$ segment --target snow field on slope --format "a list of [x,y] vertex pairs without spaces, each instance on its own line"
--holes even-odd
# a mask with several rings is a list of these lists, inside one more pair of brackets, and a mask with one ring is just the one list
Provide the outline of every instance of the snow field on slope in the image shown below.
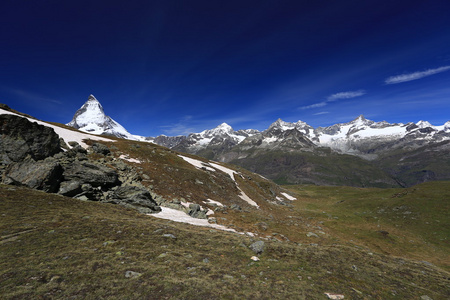
[[161,207],[161,212],[147,215],[163,219],[171,220],[176,222],[187,223],[193,225],[199,226],[210,227],[221,230],[233,232],[237,233],[237,231],[222,225],[214,224],[209,223],[207,219],[200,219],[194,218],[188,215],[182,211],[170,208],[165,207]]
[[7,114],[14,115],[28,119],[31,122],[35,122],[38,124],[54,129],[55,133],[61,138],[63,138],[67,145],[72,141],[76,142],[84,148],[88,148],[88,145],[82,141],[88,139],[94,140],[110,142],[114,142],[114,140],[109,139],[101,137],[70,130],[41,121],[36,120],[19,115],[2,109],[0,109],[0,114]]
[[287,199],[293,201],[298,199],[284,192],[281,192],[282,195]]
[[216,170],[210,167],[207,166],[210,165],[206,163],[199,160],[195,159],[180,155],[177,155],[187,162],[195,167],[199,169],[205,168],[210,171],[214,171],[215,172]]
[[234,174],[241,176],[240,174],[235,171],[220,165],[214,163],[210,163],[211,166],[219,170],[228,174],[235,183],[237,187],[241,193],[242,194],[238,195],[241,199],[245,201],[251,205],[259,208],[259,205],[243,192],[241,188],[239,186],[234,177]]
[[229,228],[225,226],[217,224],[212,224],[207,221],[207,219],[200,219],[194,218],[181,211],[174,209],[165,207],[161,207],[161,212],[151,214],[147,214],[147,215],[158,218],[163,219],[170,220],[176,222],[185,223],[197,226],[209,227],[220,230],[227,231],[243,235],[247,235],[253,237],[256,235],[251,232],[244,232],[246,233],[236,231],[235,229]]
[[[239,197],[246,202],[251,205],[259,208],[258,204],[245,194],[240,188],[234,177],[234,174],[241,175],[235,171],[220,165],[211,162],[209,163],[202,162],[202,161],[180,155],[177,155],[182,158],[187,162],[199,169],[204,168],[205,168],[210,171],[216,171],[216,169],[221,171],[229,175],[231,179],[235,182],[236,186],[240,192]],[[207,166],[212,166],[210,167]]]
[[225,206],[222,203],[211,199],[206,199],[208,200],[202,201],[206,204],[211,204],[216,205],[221,207]]

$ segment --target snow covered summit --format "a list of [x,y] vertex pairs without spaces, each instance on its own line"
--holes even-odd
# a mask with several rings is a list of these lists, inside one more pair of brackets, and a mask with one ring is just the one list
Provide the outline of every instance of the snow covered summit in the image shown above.
[[100,135],[104,135],[115,136],[115,137],[133,140],[140,140],[144,138],[130,134],[124,127],[105,114],[102,106],[98,100],[91,94],[88,99],[81,108],[77,110],[71,122],[67,123],[67,125],[88,133]]

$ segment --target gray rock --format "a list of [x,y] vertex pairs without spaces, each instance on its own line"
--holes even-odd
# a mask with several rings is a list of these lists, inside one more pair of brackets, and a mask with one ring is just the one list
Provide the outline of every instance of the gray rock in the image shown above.
[[309,232],[305,235],[308,237],[320,237],[318,235],[312,232]]
[[116,171],[111,168],[102,165],[89,162],[85,161],[74,161],[74,163],[68,166],[64,171],[63,175],[66,181],[78,181],[91,184],[93,186],[110,187],[115,186],[119,184],[118,175]]
[[66,181],[61,183],[60,186],[58,193],[65,196],[72,197],[73,197],[81,193],[82,192],[81,183],[80,181],[74,180],[72,181]]
[[62,178],[63,169],[57,161],[53,159],[48,159],[41,161],[35,161],[31,159],[27,159],[22,162],[12,163],[5,171],[3,175],[3,184],[23,185],[35,189],[42,190],[46,192],[54,192],[58,191],[60,182]]
[[198,204],[190,204],[189,207],[189,211],[188,213],[191,217],[201,219],[207,219],[207,217],[206,212],[201,210],[201,206]]
[[232,209],[237,211],[241,211],[242,210],[240,206],[236,204],[233,204],[229,207]]
[[94,143],[93,145],[92,143],[91,150],[94,152],[99,154],[106,155],[110,154],[110,149],[105,145],[98,143]]
[[161,211],[161,209],[153,199],[150,194],[148,190],[137,186],[127,185],[117,187],[112,194],[108,200],[114,203],[122,205],[136,209],[143,213],[151,213],[157,211]]
[[257,241],[253,243],[248,247],[257,254],[259,254],[263,253],[265,247],[265,243],[262,241]]
[[128,271],[125,272],[125,277],[128,278],[136,278],[142,276],[142,273],[137,272],[128,270]]
[[0,161],[7,164],[14,162],[19,162],[29,156],[35,160],[41,160],[51,156],[61,151],[59,137],[52,128],[37,124],[36,122],[30,122],[25,118],[13,115],[0,115]]
[[162,236],[167,238],[176,239],[176,238],[177,237],[172,234],[163,234]]

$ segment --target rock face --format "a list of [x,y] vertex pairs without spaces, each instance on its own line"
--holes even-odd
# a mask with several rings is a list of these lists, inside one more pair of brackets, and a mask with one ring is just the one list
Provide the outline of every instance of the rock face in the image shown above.
[[161,211],[161,209],[152,198],[152,197],[148,190],[142,187],[135,186],[129,185],[124,185],[126,186],[121,186],[115,189],[109,198],[111,199],[108,202],[119,204],[136,209],[143,213],[151,213],[157,211]]
[[118,175],[115,170],[108,167],[93,163],[85,161],[76,161],[66,168],[63,174],[66,181],[76,181],[81,182],[92,185],[94,187],[106,187],[104,188],[115,186],[119,184]]
[[46,192],[57,192],[62,177],[63,169],[61,165],[55,160],[50,158],[42,161],[35,161],[31,159],[24,160],[24,161],[11,164],[5,171],[3,182],[7,184],[22,185],[35,189],[42,190]]
[[1,138],[0,149],[0,162],[7,164],[22,161],[25,157],[29,156],[35,160],[40,160],[53,155],[61,151],[59,137],[52,128],[37,124],[19,116],[11,115],[0,115],[0,134]]

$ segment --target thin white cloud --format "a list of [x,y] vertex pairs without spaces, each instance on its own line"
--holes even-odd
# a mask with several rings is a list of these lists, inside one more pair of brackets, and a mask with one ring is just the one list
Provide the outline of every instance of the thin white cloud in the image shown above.
[[319,112],[312,115],[321,115],[330,113],[325,111],[323,112]]
[[327,102],[330,102],[335,101],[341,99],[346,99],[358,97],[363,95],[367,93],[363,90],[357,90],[359,91],[355,91],[341,92],[333,94],[327,97]]
[[319,102],[321,103],[316,103],[311,105],[300,107],[301,110],[309,109],[314,108],[322,107],[328,104],[325,102]]
[[310,105],[305,106],[298,108],[302,110],[309,109],[323,107],[327,105],[328,105],[328,103],[336,101],[340,99],[348,99],[358,97],[366,94],[365,90],[359,90],[355,91],[351,91],[343,92],[336,93],[331,95],[326,98],[326,101],[324,101]]
[[385,84],[395,84],[419,79],[436,74],[450,70],[450,66],[444,66],[437,68],[433,69],[429,69],[425,71],[420,71],[407,74],[398,75],[389,77],[385,80]]

